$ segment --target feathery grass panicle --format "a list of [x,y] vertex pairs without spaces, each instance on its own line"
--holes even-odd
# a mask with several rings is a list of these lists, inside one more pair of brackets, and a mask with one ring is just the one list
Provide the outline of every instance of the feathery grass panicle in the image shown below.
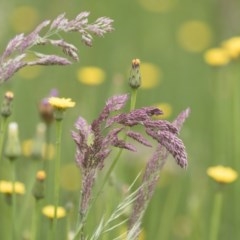
[[[135,201],[133,213],[130,222],[131,228],[141,220],[147,205],[153,194],[159,176],[159,172],[166,160],[167,152],[171,153],[181,167],[187,167],[187,157],[184,145],[181,139],[177,137],[183,123],[189,114],[189,108],[178,115],[175,121],[171,123],[165,120],[152,120],[153,116],[163,114],[160,109],[153,107],[145,107],[133,110],[127,113],[121,113],[114,115],[111,113],[117,110],[121,110],[124,106],[127,100],[127,95],[120,95],[114,96],[108,99],[105,106],[101,112],[98,118],[93,121],[90,126],[84,118],[79,117],[75,125],[76,130],[71,133],[77,147],[76,152],[76,161],[82,172],[83,179],[80,206],[80,216],[84,222],[90,206],[90,201],[92,190],[96,177],[97,170],[103,168],[105,159],[109,156],[112,147],[116,147],[132,151],[136,151],[135,146],[124,139],[119,139],[118,134],[123,131],[127,131],[127,135],[141,144],[150,147],[151,145],[140,133],[132,131],[129,128],[136,125],[140,125],[144,127],[147,134],[156,140],[160,144],[147,165],[143,180],[142,187],[138,190],[137,200]],[[107,132],[102,130],[109,130]]]
[[[130,217],[129,226],[129,230],[128,234],[132,237],[127,239],[137,239],[140,232],[141,221],[150,200],[154,192],[157,183],[160,176],[160,172],[164,165],[166,161],[167,157],[169,153],[173,155],[177,162],[181,167],[187,167],[187,157],[184,146],[181,140],[174,135],[179,132],[184,122],[189,115],[190,111],[191,110],[187,109],[179,114],[175,121],[171,124],[174,124],[167,130],[161,130],[152,129],[152,125],[146,125],[146,132],[155,139],[159,142],[159,144],[156,149],[151,159],[147,163],[143,177],[142,184],[138,192],[137,198],[134,204],[132,213]],[[162,123],[162,120],[157,120],[158,122]],[[161,128],[161,124],[158,126]],[[173,127],[175,125],[176,129]]]
[[[47,66],[50,65],[68,65],[75,61],[79,61],[78,50],[73,44],[69,43],[63,39],[52,39],[52,35],[57,35],[61,32],[77,32],[79,33],[84,44],[91,47],[93,39],[92,34],[101,37],[107,33],[113,31],[112,25],[113,21],[112,19],[105,17],[101,17],[91,24],[88,21],[89,12],[83,12],[78,14],[75,19],[69,20],[65,17],[65,13],[61,14],[52,21],[46,20],[39,24],[32,32],[25,36],[23,33],[19,34],[9,41],[3,53],[0,57],[0,83],[6,81],[16,73],[17,71],[26,66],[43,65]],[[32,51],[35,56],[35,60],[27,60],[27,55],[30,49],[38,45],[52,45],[61,49],[66,57],[53,54],[44,54]],[[49,28],[45,35],[41,36],[40,32],[48,26]]]

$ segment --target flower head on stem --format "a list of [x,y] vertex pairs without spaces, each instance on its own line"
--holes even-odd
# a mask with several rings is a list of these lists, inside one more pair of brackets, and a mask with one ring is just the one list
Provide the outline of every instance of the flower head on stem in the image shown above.
[[[213,209],[211,218],[209,236],[209,240],[217,240],[218,238],[219,229],[221,217],[221,213],[223,201],[223,193],[222,188],[219,188],[214,197]],[[229,167],[221,166],[223,165],[219,165],[217,166],[209,167],[207,170],[207,175],[222,186],[233,182],[238,178],[238,174],[236,171]]]
[[[55,206],[51,205],[46,205],[48,206],[43,207],[42,211],[43,215],[44,215],[48,218],[51,219],[51,220],[55,218]],[[61,218],[65,217],[66,215],[66,211],[63,207],[59,206],[57,208],[57,213],[56,218],[60,219]]]
[[238,177],[238,173],[233,169],[229,167],[221,166],[223,165],[219,165],[217,166],[209,167],[207,170],[207,175],[215,181],[222,184],[226,184],[234,182]]
[[54,97],[50,97],[48,101],[49,103],[54,109],[55,110],[54,113],[55,120],[60,121],[63,119],[63,113],[66,109],[71,108],[75,106],[75,102],[72,101],[71,98],[64,98]]

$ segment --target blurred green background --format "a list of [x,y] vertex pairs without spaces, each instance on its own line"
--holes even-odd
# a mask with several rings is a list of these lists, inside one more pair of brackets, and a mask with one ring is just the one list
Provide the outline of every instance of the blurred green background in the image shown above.
[[[14,110],[10,120],[19,122],[20,136],[22,141],[33,138],[35,132],[36,124],[40,121],[37,106],[40,100],[47,95],[52,88],[58,88],[60,97],[71,97],[77,104],[75,108],[67,111],[64,122],[62,151],[63,157],[62,187],[64,192],[62,202],[64,203],[77,197],[79,193],[80,180],[78,170],[74,168],[74,155],[75,147],[70,135],[74,123],[79,115],[90,121],[95,118],[103,106],[107,98],[116,93],[130,92],[127,82],[132,58],[140,58],[144,85],[138,92],[137,107],[162,104],[170,111],[168,119],[173,120],[181,110],[191,107],[191,115],[184,127],[181,135],[185,143],[189,157],[189,166],[187,170],[180,170],[170,157],[144,220],[145,239],[177,240],[182,239],[200,240],[207,239],[209,228],[209,220],[212,208],[214,191],[216,187],[206,174],[207,167],[218,164],[223,164],[235,167],[233,159],[223,149],[219,149],[220,154],[215,154],[213,150],[216,140],[215,129],[218,116],[214,115],[215,101],[214,95],[215,78],[215,71],[204,62],[203,53],[208,49],[217,45],[225,39],[239,34],[240,10],[240,1],[236,0],[223,1],[207,0],[196,1],[186,0],[84,0],[72,0],[10,1],[2,0],[0,4],[0,50],[3,51],[8,41],[20,32],[30,32],[37,24],[46,19],[53,19],[64,11],[69,19],[74,18],[81,11],[91,11],[90,22],[101,16],[107,16],[114,19],[114,31],[103,38],[94,37],[93,48],[86,47],[80,41],[80,37],[75,33],[63,35],[79,48],[80,61],[70,66],[62,67],[34,67],[21,70],[9,81],[1,86],[0,93],[10,90],[14,92]],[[223,213],[219,239],[237,239],[239,222],[235,218],[234,184],[226,188]],[[126,155],[115,177],[128,185],[142,167],[144,160],[142,156],[148,156],[147,151],[136,155]],[[101,72],[96,74],[96,78],[100,77],[99,84],[88,85],[82,81],[81,72],[85,67],[96,67]],[[29,161],[24,158],[18,162],[20,171],[26,171]],[[19,172],[19,180],[23,181],[25,172]],[[223,126],[219,125],[219,137]],[[51,134],[54,143],[54,127]],[[4,228],[0,225],[0,237]],[[55,51],[52,47],[49,51]]]

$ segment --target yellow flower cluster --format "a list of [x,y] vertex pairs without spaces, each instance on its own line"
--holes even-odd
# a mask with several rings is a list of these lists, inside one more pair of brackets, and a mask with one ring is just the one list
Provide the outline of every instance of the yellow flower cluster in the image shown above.
[[21,195],[25,193],[25,185],[23,183],[19,182],[15,182],[13,186],[13,182],[7,181],[2,180],[4,181],[0,181],[0,192],[6,194],[13,194],[13,190],[16,194],[20,194]]
[[[55,207],[52,205],[49,205],[45,206],[42,210],[43,215],[44,215],[50,219],[53,219],[54,217],[55,211]],[[56,218],[62,218],[66,216],[66,210],[62,207],[58,206],[57,209],[56,214]]]
[[70,108],[75,106],[75,102],[72,101],[71,98],[62,98],[54,97],[50,97],[48,101],[50,105],[57,109],[66,110],[64,109]]
[[224,184],[234,182],[238,177],[238,173],[236,171],[229,167],[225,167],[221,165],[217,165],[219,166],[209,167],[207,170],[207,175],[217,182],[220,183]]
[[240,56],[240,37],[233,37],[223,42],[220,47],[210,49],[204,53],[204,58],[206,62],[206,63],[212,66],[223,66],[228,64],[231,60],[235,60],[239,58]]

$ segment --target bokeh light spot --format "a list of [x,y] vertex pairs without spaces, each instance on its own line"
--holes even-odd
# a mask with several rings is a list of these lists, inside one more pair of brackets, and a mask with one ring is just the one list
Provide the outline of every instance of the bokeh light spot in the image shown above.
[[22,152],[23,156],[28,157],[32,156],[31,155],[32,148],[33,142],[31,139],[26,139],[28,140],[24,140],[22,143]]
[[160,12],[158,13],[166,12],[173,8],[176,2],[176,0],[139,0],[139,3],[145,10],[153,12]]
[[201,21],[190,21],[183,23],[179,28],[177,34],[177,39],[181,47],[190,52],[200,52],[207,48],[211,44],[212,38],[212,33],[210,27],[205,23]]
[[213,66],[222,66],[228,64],[230,60],[229,56],[228,51],[223,48],[212,48],[205,52],[204,57],[205,62],[210,65]]
[[99,85],[104,82],[106,75],[103,69],[102,69],[98,67],[93,66],[89,66],[87,67],[83,67],[78,69],[77,74],[78,80],[82,83],[88,85]]
[[156,116],[157,119],[168,119],[172,114],[172,106],[168,103],[164,102],[162,103],[158,103],[154,105],[163,111],[163,115]]
[[79,190],[81,182],[79,169],[77,167],[75,164],[66,164],[68,165],[64,165],[61,169],[61,185],[65,190],[72,191]]
[[27,32],[33,29],[37,24],[39,20],[39,15],[38,10],[33,7],[29,6],[25,5],[27,6],[22,6],[15,9],[13,11],[10,16],[10,21],[13,28],[16,32]]
[[154,64],[150,63],[141,63],[140,68],[141,75],[142,77],[142,81],[141,88],[148,89],[153,88],[158,85],[162,76],[162,72],[160,68]]

